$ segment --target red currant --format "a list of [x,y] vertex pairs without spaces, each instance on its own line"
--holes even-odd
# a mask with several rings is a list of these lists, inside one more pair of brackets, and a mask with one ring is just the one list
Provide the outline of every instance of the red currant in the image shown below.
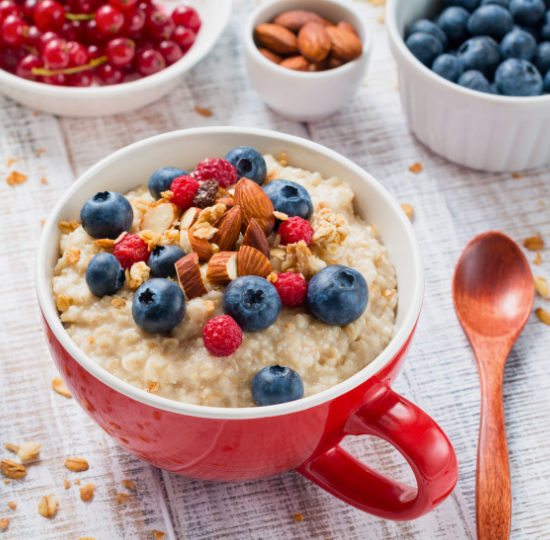
[[169,39],[173,32],[175,27],[173,20],[160,11],[156,10],[147,15],[146,19],[145,28],[148,35],[155,39]]
[[139,56],[138,55],[146,50],[155,48],[155,44],[150,40],[146,38],[141,37],[134,39],[134,40],[136,44],[135,57]]
[[[37,4],[37,0],[24,0],[24,1],[21,5],[21,10],[22,8],[23,15],[27,20],[32,21],[33,21],[34,13],[34,9]],[[0,18],[1,16],[1,10],[0,12]]]
[[132,36],[138,33],[144,28],[146,19],[146,15],[144,11],[136,8],[128,11],[124,12],[124,24],[122,30],[123,34]]
[[156,10],[155,6],[151,4],[153,3],[147,2],[141,2],[138,4],[138,8],[148,15]]
[[163,56],[168,66],[173,64],[183,57],[183,53],[179,45],[174,42],[169,40],[166,40],[161,42],[158,46],[158,50]]
[[101,48],[96,45],[89,45],[87,48],[88,55],[90,61],[98,58],[102,56],[103,56],[103,52],[102,48]]
[[36,81],[40,79],[40,77],[33,74],[32,72],[32,68],[43,68],[44,64],[42,60],[38,57],[34,55],[28,55],[21,59],[17,66],[16,71],[16,75],[23,78],[30,80]]
[[69,66],[70,56],[66,41],[62,39],[55,39],[48,42],[42,49],[42,58],[45,64],[49,69],[56,70],[64,69]]
[[67,85],[73,87],[87,87],[91,86],[93,79],[92,74],[88,71],[83,71],[69,76],[67,81]]
[[86,34],[86,27],[83,21],[74,20],[76,21],[66,21],[63,26],[60,32],[62,37],[68,41],[75,41],[80,42],[84,41]]
[[121,67],[125,66],[131,63],[134,58],[135,52],[135,44],[130,38],[121,38],[110,39],[105,48],[105,54],[107,57],[109,62],[112,66]]
[[161,53],[153,49],[147,49],[139,54],[136,58],[136,71],[143,76],[148,76],[156,73],[162,70],[166,67],[166,63]]
[[11,73],[15,73],[16,68],[21,59],[26,56],[27,52],[22,48],[15,49],[10,47],[3,49],[0,44],[0,68]]
[[97,45],[102,44],[107,40],[106,36],[101,33],[98,29],[97,25],[96,20],[89,20],[86,25],[86,42],[89,44],[95,44]]
[[3,43],[12,47],[20,47],[25,41],[28,27],[23,19],[16,15],[9,15],[2,21],[1,32],[1,39]]
[[183,26],[191,30],[195,33],[197,33],[201,26],[201,20],[196,10],[191,7],[187,6],[178,6],[174,11],[171,16],[175,24]]
[[11,0],[2,0],[0,3],[0,26],[5,19],[10,15],[20,16],[20,9],[16,3]]
[[138,1],[139,0],[108,0],[111,5],[117,9],[122,10],[120,11],[128,10],[133,8],[137,5]]
[[42,82],[43,82],[50,85],[57,86],[65,86],[67,81],[67,76],[63,74],[55,74],[57,75],[46,76],[42,78]]
[[67,42],[67,48],[70,56],[69,63],[69,67],[73,67],[85,65],[89,62],[89,55],[86,47],[80,43],[73,41]]
[[65,10],[63,6],[55,0],[41,0],[35,7],[33,16],[34,22],[39,29],[44,32],[51,31],[59,31],[65,21]]
[[187,52],[195,42],[196,35],[193,31],[182,26],[177,26],[174,31],[171,37],[171,40],[178,44],[182,50],[183,53]]
[[40,49],[42,44],[40,40],[43,34],[36,26],[32,25],[28,27],[26,39],[26,44],[38,50]]
[[124,24],[124,17],[121,11],[108,4],[102,6],[96,11],[95,20],[97,25],[97,29],[103,34],[107,36],[112,36],[118,33]]
[[109,64],[103,64],[98,71],[99,76],[101,80],[104,85],[114,85],[122,83],[124,77],[124,73],[120,68],[114,67]]
[[[38,44],[37,44],[40,51],[41,51],[48,42],[54,39],[61,39],[61,36],[59,34],[49,31],[51,32],[46,32],[41,35],[38,40]],[[30,28],[29,31],[30,33]]]
[[68,0],[67,2],[68,10],[73,13],[82,14],[91,14],[95,12],[97,8],[101,5],[101,0]]

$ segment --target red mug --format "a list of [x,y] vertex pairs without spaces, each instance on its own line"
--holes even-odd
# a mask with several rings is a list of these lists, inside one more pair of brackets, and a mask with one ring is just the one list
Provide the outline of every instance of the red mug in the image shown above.
[[[231,128],[199,128],[170,133],[136,143],[103,160],[77,180],[55,208],[45,226],[39,248],[36,277],[38,297],[50,350],[59,371],[76,400],[93,420],[124,448],[155,466],[187,477],[217,481],[241,481],[267,477],[294,469],[330,493],[359,509],[387,519],[406,520],[417,518],[432,510],[448,496],[456,484],[458,471],[454,450],[440,427],[424,412],[391,389],[410,347],[422,305],[424,273],[419,248],[410,223],[401,208],[381,185],[363,170],[335,152],[307,140],[262,130]],[[229,149],[242,145],[251,146],[263,153],[279,154],[283,150],[290,163],[301,168],[318,171],[326,178],[336,176],[344,179],[354,189],[356,212],[375,223],[396,269],[399,295],[395,335],[385,350],[363,370],[329,390],[292,402],[274,406],[226,409],[185,404],[155,396],[122,381],[99,366],[76,346],[62,327],[52,294],[51,279],[58,256],[58,221],[75,219],[86,199],[97,192],[109,188],[123,193],[146,182],[153,171],[167,164],[188,169],[205,157],[224,155]],[[338,445],[345,435],[375,435],[392,444],[407,460],[416,477],[417,489],[387,478],[356,459]]]

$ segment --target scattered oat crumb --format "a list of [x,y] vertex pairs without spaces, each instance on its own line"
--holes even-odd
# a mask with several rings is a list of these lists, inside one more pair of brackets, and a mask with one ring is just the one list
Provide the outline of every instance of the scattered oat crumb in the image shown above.
[[408,167],[409,171],[415,174],[416,174],[420,173],[423,169],[423,167],[421,163],[417,162]]
[[[26,468],[24,465],[8,459],[5,459],[0,462],[0,469],[3,475],[7,477],[7,479],[19,479],[23,478],[26,474]],[[9,483],[5,479],[5,483]]]
[[41,500],[38,505],[38,510],[41,515],[46,518],[52,518],[56,512],[58,504],[58,499],[51,494],[44,496]]
[[547,311],[542,308],[537,308],[536,313],[541,322],[542,322],[550,326],[550,315]]
[[370,4],[376,7],[383,5],[385,5],[386,1],[387,0],[367,0]]
[[213,114],[212,110],[207,108],[203,108],[198,106],[195,106],[194,109],[196,112],[202,116],[207,117],[211,117]]
[[64,479],[64,485],[65,489],[69,489],[71,486],[70,482],[65,478]]
[[136,489],[135,484],[133,481],[126,479],[125,479],[121,481],[121,484],[131,491],[135,491]]
[[117,495],[117,499],[120,504],[125,504],[130,498],[128,494],[124,493],[118,493]]
[[294,519],[299,522],[303,521],[303,517],[301,513],[297,512],[295,513]]
[[294,326],[290,323],[286,324],[285,323],[285,327],[288,329],[290,329]]
[[542,296],[544,297],[548,297],[550,293],[548,282],[545,278],[538,276],[537,275],[534,279],[535,288],[537,293]]
[[17,507],[17,503],[12,501],[10,501],[9,500],[8,505],[12,510],[15,510]]
[[158,391],[160,387],[160,383],[158,382],[148,382],[147,384],[146,391],[149,393],[154,393]]
[[67,295],[63,294],[62,294],[58,296],[57,301],[57,307],[60,312],[66,311],[71,306],[72,302],[72,301]]
[[274,211],[273,214],[275,217],[281,221],[287,221],[289,218],[290,217],[286,214],[278,211]]
[[93,336],[89,336],[88,339],[88,343],[91,345],[94,341],[94,340]]
[[541,250],[544,246],[544,242],[539,233],[538,232],[536,236],[525,239],[523,244],[526,248],[530,250],[535,251]]
[[76,264],[80,259],[80,251],[77,249],[70,246],[65,252],[65,254],[66,258],[70,265],[71,264]]
[[86,484],[80,488],[80,497],[83,502],[88,502],[92,500],[93,498],[96,487],[93,483],[88,483]]
[[23,443],[17,453],[17,455],[22,461],[28,460],[37,456],[40,451],[42,445],[39,443],[31,441]]
[[155,540],[161,540],[165,537],[165,533],[160,531],[152,530],[151,531],[151,532]]
[[78,540],[95,540],[95,538],[93,537],[79,537]]
[[379,15],[378,20],[379,23],[384,24],[385,22],[385,8],[382,8]]
[[409,219],[411,219],[414,213],[414,208],[410,205],[406,203],[402,203],[404,204],[401,204],[401,207]]
[[213,301],[207,300],[205,302],[204,300],[204,305],[208,312],[211,312],[215,310],[215,305]]
[[43,227],[46,222],[46,220],[44,219],[42,220],[41,221],[41,226]]
[[10,443],[5,443],[5,449],[6,449],[11,452],[16,453],[18,452],[20,447],[16,445],[14,445]]
[[113,249],[115,244],[113,239],[99,239],[94,241],[94,244],[107,249]]
[[519,173],[514,173],[513,172],[512,177],[516,179],[520,179],[523,178],[523,175]]
[[124,307],[126,305],[126,301],[123,299],[113,299],[111,302],[111,303],[116,309],[120,309]]
[[386,289],[385,291],[384,289],[383,295],[385,298],[389,300],[395,295],[396,291],[395,289],[390,290]]
[[41,155],[42,154],[47,152],[47,149],[40,147],[35,152],[35,156],[37,157]]
[[19,160],[10,156],[7,161],[7,167],[10,167],[14,162],[19,161]]
[[1,530],[5,530],[9,525],[10,521],[8,518],[4,518],[0,520],[0,528]]
[[34,111],[33,114],[33,116],[38,117],[40,113],[38,111]]
[[42,177],[40,180],[41,184],[47,184],[47,179],[46,177]]
[[536,256],[534,260],[534,264],[536,265],[540,265],[541,263],[541,257],[540,252],[537,252]]
[[71,221],[60,221],[58,224],[59,229],[65,234],[70,234],[80,226],[75,220]]
[[9,484],[11,480],[9,479],[4,479],[4,482],[5,484]]
[[82,484],[81,483],[80,479],[77,479],[73,481],[73,484],[78,485]]
[[275,283],[278,279],[278,276],[276,272],[272,272],[267,276],[267,280],[271,283]]
[[23,174],[16,171],[12,171],[10,175],[7,178],[7,183],[10,185],[21,184],[25,182],[28,178],[27,176]]
[[332,259],[328,259],[327,264],[328,266],[338,264],[338,262],[336,260]]
[[289,164],[288,163],[286,159],[286,155],[285,152],[281,152],[281,156],[280,160],[281,166],[285,167]]
[[67,458],[65,462],[65,466],[70,470],[75,472],[87,470],[89,467],[88,461],[83,458],[75,456]]
[[174,197],[174,193],[170,190],[166,190],[168,191],[161,192],[161,196],[165,201],[169,201]]

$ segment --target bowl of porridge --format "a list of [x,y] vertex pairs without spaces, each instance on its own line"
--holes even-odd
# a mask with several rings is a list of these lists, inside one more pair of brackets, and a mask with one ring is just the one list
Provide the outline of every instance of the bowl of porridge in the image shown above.
[[[390,519],[413,519],[431,510],[453,490],[457,476],[456,456],[446,436],[430,417],[391,390],[412,340],[422,303],[424,280],[420,251],[409,220],[387,191],[369,174],[335,152],[307,140],[264,130],[219,127],[184,130],[154,137],[132,145],[101,161],[80,177],[59,202],[44,227],[37,260],[37,291],[51,355],[76,401],[116,442],[155,466],[190,477],[221,481],[240,481],[264,477],[295,469],[334,495],[363,510]],[[417,489],[380,476],[337,446],[346,434],[374,434],[390,442],[407,458],[417,478]],[[375,480],[396,495],[387,498],[366,487]]]

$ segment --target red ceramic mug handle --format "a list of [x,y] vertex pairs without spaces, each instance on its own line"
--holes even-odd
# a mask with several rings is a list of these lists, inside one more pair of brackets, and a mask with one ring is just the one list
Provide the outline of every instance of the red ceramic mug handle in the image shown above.
[[336,446],[298,468],[300,473],[333,495],[361,510],[386,519],[399,520],[411,520],[426,514],[444,500],[453,489],[457,481],[458,471],[456,456],[450,442],[439,426],[423,411],[393,391],[389,386],[382,385],[377,388],[376,394],[354,412],[345,426],[344,435],[374,435],[392,444],[406,459],[415,474],[418,488],[411,487],[388,478],[365,465],[339,446]]

